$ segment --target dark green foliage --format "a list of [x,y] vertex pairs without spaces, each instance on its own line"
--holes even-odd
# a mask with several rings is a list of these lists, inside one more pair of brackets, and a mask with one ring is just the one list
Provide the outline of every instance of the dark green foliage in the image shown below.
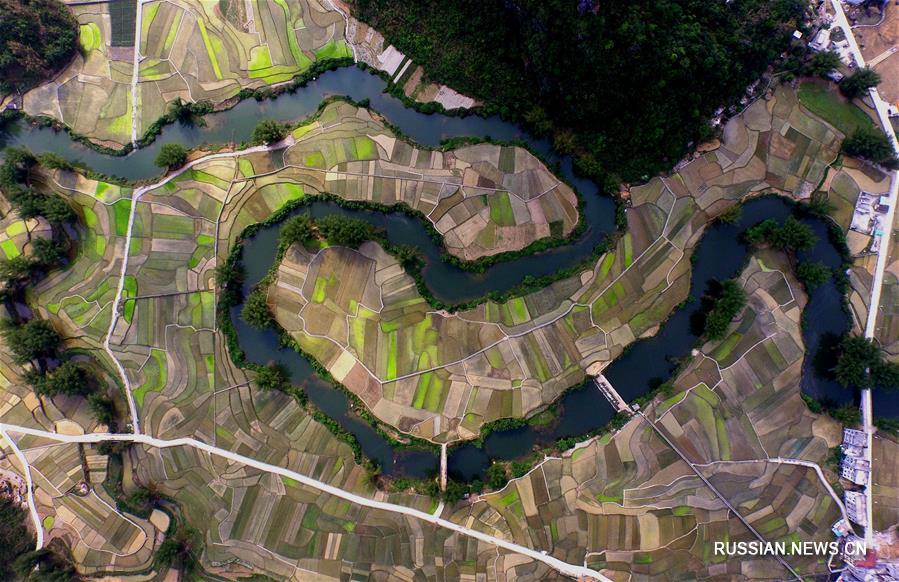
[[710,340],[719,340],[723,338],[731,321],[742,311],[746,303],[746,294],[736,280],[726,280],[721,285],[721,290],[713,307],[706,317],[704,331],[705,337]]
[[41,153],[38,157],[41,164],[48,169],[57,169],[70,171],[74,169],[74,165],[69,161],[57,153],[48,151]]
[[745,234],[746,240],[754,246],[768,245],[786,252],[802,251],[811,249],[817,243],[817,237],[809,226],[790,215],[781,227],[775,219],[768,219],[748,229]]
[[275,363],[267,366],[258,368],[255,383],[260,388],[264,390],[286,390],[290,388],[290,380],[288,370],[281,363]]
[[35,546],[35,540],[26,527],[28,517],[27,512],[16,505],[10,500],[0,496],[0,542],[0,580],[16,580],[13,565],[17,558],[32,551]]
[[796,268],[796,276],[803,284],[809,292],[825,282],[831,277],[832,271],[828,266],[819,262],[802,261]]
[[509,479],[507,469],[504,463],[499,462],[495,462],[486,470],[486,483],[489,488],[495,490],[501,489],[507,484]]
[[111,428],[115,423],[115,409],[112,400],[106,396],[99,393],[92,393],[86,398],[90,409],[98,423],[104,424]]
[[299,214],[287,220],[279,232],[279,244],[284,248],[296,243],[305,243],[314,236],[314,231],[313,226],[308,214]]
[[42,375],[33,372],[28,374],[27,380],[32,384],[36,395],[52,397],[59,395],[83,395],[91,392],[91,376],[87,369],[81,364],[71,361],[65,361],[55,369]]
[[423,260],[421,252],[418,248],[410,245],[398,245],[393,248],[393,255],[404,269],[408,269],[411,267],[421,267],[423,264]]
[[62,339],[48,322],[40,319],[32,319],[27,322],[18,326],[8,322],[2,331],[7,345],[13,355],[14,361],[19,364],[24,364],[36,359],[53,356]]
[[14,564],[14,568],[21,581],[26,582],[73,582],[81,580],[68,554],[68,549],[64,545],[51,542],[50,546],[28,552],[17,559]]
[[162,145],[155,161],[156,166],[163,168],[174,169],[179,168],[185,164],[187,160],[188,151],[186,147],[180,144],[174,143],[167,143]]
[[74,211],[65,200],[54,194],[46,194],[32,188],[19,188],[13,187],[8,190],[7,197],[22,219],[29,219],[41,216],[53,225],[58,225],[72,221],[75,217]]
[[801,24],[805,3],[800,0],[743,0],[739,2],[709,2],[705,0],[634,0],[626,2],[550,0],[355,0],[353,11],[384,34],[389,41],[426,69],[430,78],[485,101],[488,110],[523,123],[537,133],[552,131],[560,149],[575,151],[580,169],[596,177],[605,167],[628,181],[664,170],[681,158],[689,143],[707,139],[712,133],[707,121],[718,107],[737,98],[789,44],[790,33]]
[[813,55],[808,64],[808,74],[818,76],[825,78],[831,73],[836,70],[841,66],[841,61],[839,55],[833,51],[821,51]]
[[144,486],[140,486],[128,495],[125,502],[126,507],[137,515],[148,516],[159,504],[163,497],[158,485],[156,482],[151,482]]
[[5,281],[9,285],[19,281],[27,280],[32,274],[34,267],[34,262],[24,255],[20,255],[12,259],[4,260],[0,260],[0,280]]
[[187,126],[205,126],[206,123],[202,116],[212,111],[213,107],[211,103],[207,102],[190,103],[182,101],[178,96],[170,105],[165,119],[170,122],[177,122]]
[[881,430],[892,434],[895,436],[899,436],[899,419],[892,418],[876,417],[873,422],[877,428]]
[[899,364],[890,362],[885,359],[878,345],[872,340],[859,336],[847,336],[840,344],[838,360],[834,370],[835,378],[845,386],[859,389],[876,387],[888,390],[899,389]]
[[819,191],[814,193],[807,202],[802,204],[805,210],[814,215],[822,217],[830,216],[836,207],[829,199],[827,193]]
[[847,97],[851,99],[861,97],[867,94],[869,89],[877,86],[881,80],[879,74],[866,66],[843,78],[839,85],[841,92]]
[[31,242],[32,249],[31,260],[36,265],[44,268],[58,266],[65,256],[65,250],[63,244],[56,240],[52,239],[37,238]]
[[202,550],[202,536],[198,530],[180,523],[173,533],[167,536],[157,550],[157,560],[160,565],[174,567],[180,570],[182,578],[190,579],[191,574],[198,568],[198,557]]
[[78,23],[66,7],[57,0],[0,0],[0,93],[8,93],[15,89],[26,89],[50,77],[68,63],[75,54],[79,35]]
[[532,464],[528,462],[521,462],[517,461],[511,463],[511,470],[513,478],[519,478],[524,476],[530,471]]
[[[216,282],[220,290],[220,300],[223,308],[223,312],[227,314],[227,308],[238,304],[242,298],[242,285],[245,275],[241,261],[230,261],[230,260],[216,267],[215,272]],[[239,253],[241,246],[235,246],[234,250]]]
[[4,149],[3,154],[3,162],[0,166],[0,186],[7,188],[13,185],[25,183],[27,180],[29,172],[38,161],[31,152],[24,148],[9,147]]
[[363,243],[375,237],[375,228],[365,220],[352,218],[336,214],[332,214],[316,220],[316,224],[322,237],[331,244],[356,248]]
[[276,121],[272,120],[262,120],[255,128],[251,137],[252,142],[259,145],[276,143],[285,137],[287,133],[287,126]]
[[742,205],[739,204],[735,204],[723,212],[717,219],[726,224],[735,224],[741,219],[742,215]]
[[896,169],[899,165],[899,161],[890,139],[880,128],[860,128],[843,141],[842,148],[847,155],[862,158],[890,169]]
[[250,325],[258,329],[265,329],[275,323],[267,304],[266,288],[262,287],[258,287],[249,294],[244,303],[241,313],[241,318]]

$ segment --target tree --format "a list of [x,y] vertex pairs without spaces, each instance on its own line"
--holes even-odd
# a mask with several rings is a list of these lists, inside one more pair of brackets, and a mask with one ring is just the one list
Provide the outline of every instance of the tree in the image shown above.
[[84,395],[91,391],[89,371],[82,365],[72,361],[65,361],[55,369],[43,375],[31,373],[28,378],[37,395],[51,397],[59,395]]
[[806,289],[810,291],[816,288],[828,280],[832,276],[832,271],[825,263],[804,261],[797,266],[796,271],[797,278],[802,282]]
[[23,90],[29,88],[50,77],[69,63],[76,53],[79,34],[78,23],[68,9],[57,0],[0,0],[0,93],[10,92],[14,89]]
[[809,74],[826,78],[834,71],[838,69],[841,64],[841,60],[838,54],[833,51],[822,51],[814,54],[810,60],[808,66],[808,70]]
[[846,336],[840,344],[839,354],[834,371],[837,380],[846,387],[862,389],[877,387],[889,390],[899,389],[899,364],[886,361],[879,347],[873,340],[860,336]]
[[11,186],[26,183],[31,169],[38,161],[31,152],[25,148],[17,147],[8,147],[3,150],[3,162],[0,166],[0,184],[7,189]]
[[0,547],[0,580],[16,580],[16,573],[13,566],[17,558],[32,551],[35,546],[35,538],[27,528],[28,514],[10,499],[0,496],[0,540],[4,540]]
[[7,323],[3,331],[8,349],[12,352],[14,361],[19,364],[25,364],[37,359],[49,357],[55,354],[56,350],[60,344],[61,338],[51,325],[45,320],[34,318],[21,325],[15,325],[11,323]]
[[307,214],[299,214],[289,219],[283,226],[280,231],[280,245],[285,248],[295,243],[303,243],[314,236],[314,231],[312,222]]
[[49,546],[20,555],[13,565],[14,569],[20,580],[27,582],[76,582],[81,579],[73,565],[67,549],[59,540],[59,544],[52,541]]
[[57,195],[53,194],[43,194],[40,200],[40,215],[44,217],[50,224],[58,226],[71,221],[75,218],[75,214],[70,205],[64,199]]
[[500,489],[508,483],[508,476],[506,468],[503,463],[495,462],[489,466],[486,473],[487,484],[491,489],[496,490]]
[[317,220],[316,224],[323,238],[332,244],[356,248],[364,242],[372,239],[374,235],[374,226],[362,219],[351,218],[337,214],[331,214]]
[[731,322],[743,309],[746,303],[746,296],[742,287],[734,280],[727,280],[722,283],[720,293],[714,305],[708,314],[705,321],[704,334],[708,340],[719,340],[723,338]]
[[198,530],[180,523],[173,533],[167,537],[160,545],[157,552],[157,558],[161,565],[173,567],[180,569],[182,578],[188,579],[198,565],[197,556],[200,550],[201,536]]
[[159,167],[163,168],[174,169],[179,168],[185,164],[187,160],[188,151],[186,147],[180,144],[174,143],[168,143],[162,145],[158,154],[155,160],[155,164]]
[[256,385],[264,390],[283,390],[290,386],[290,381],[289,374],[285,366],[279,363],[273,363],[258,370],[255,381]]
[[274,320],[268,307],[265,288],[257,287],[247,298],[241,312],[241,319],[250,325],[258,329],[265,329],[274,325]]
[[90,409],[98,423],[103,424],[112,429],[115,423],[115,408],[112,400],[103,394],[97,393],[93,393],[87,396],[87,401]]
[[65,256],[63,245],[58,240],[39,238],[32,241],[31,245],[32,249],[32,259],[35,264],[44,267],[52,267],[57,265],[62,261]]
[[286,136],[287,130],[286,126],[273,120],[262,120],[255,128],[252,135],[252,140],[254,144],[266,145],[278,142]]
[[[560,148],[573,148],[580,169],[595,177],[612,173],[626,183],[668,169],[682,158],[690,143],[700,143],[710,132],[708,121],[719,107],[735,103],[772,62],[790,48],[791,34],[804,20],[805,1],[799,0],[742,0],[738,2],[710,2],[706,0],[630,0],[622,3],[593,0],[354,0],[353,14],[386,36],[386,40],[425,68],[430,78],[485,102],[485,108],[526,125],[535,133],[549,132]],[[572,130],[575,144],[566,138]]]
[[768,245],[786,252],[794,252],[812,249],[818,240],[812,228],[790,215],[783,225],[779,225],[775,219],[767,219],[746,231],[745,237],[748,242],[755,246]]
[[874,128],[859,128],[850,136],[843,141],[842,150],[848,155],[865,159],[874,163],[880,164],[890,169],[899,168],[899,161],[890,139],[882,130]]
[[245,277],[245,273],[242,266],[239,262],[235,263],[227,261],[216,267],[215,272],[215,278],[221,292],[220,296],[220,300],[223,305],[228,307],[236,305],[240,302],[243,293],[242,286]]
[[8,286],[18,281],[22,281],[28,279],[31,275],[35,266],[33,261],[24,255],[20,255],[14,258],[0,261],[0,277]]
[[841,92],[847,97],[852,99],[864,96],[870,88],[876,87],[880,82],[881,79],[878,73],[867,67],[856,70],[853,74],[843,78],[839,85]]

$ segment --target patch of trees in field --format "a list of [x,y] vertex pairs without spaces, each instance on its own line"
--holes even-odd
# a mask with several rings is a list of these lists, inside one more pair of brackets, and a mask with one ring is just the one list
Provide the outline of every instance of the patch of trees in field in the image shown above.
[[484,101],[489,109],[524,124],[537,133],[552,135],[558,150],[574,152],[582,170],[599,177],[606,170],[629,182],[669,168],[686,153],[688,145],[711,137],[710,118],[718,107],[735,102],[771,63],[790,47],[790,34],[802,24],[805,3],[800,0],[743,0],[739,2],[710,2],[706,0],[635,0],[627,2],[603,2],[591,0],[353,0],[353,13],[385,34],[387,40],[424,67],[429,78]]

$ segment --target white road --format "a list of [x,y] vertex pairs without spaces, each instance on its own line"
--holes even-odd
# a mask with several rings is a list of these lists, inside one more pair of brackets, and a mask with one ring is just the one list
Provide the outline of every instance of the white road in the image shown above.
[[[899,174],[895,170],[891,175],[891,183],[889,195],[889,208],[883,235],[880,245],[872,284],[868,315],[865,328],[865,338],[875,338],[877,315],[879,311],[881,290],[886,263],[890,252],[890,245],[896,206],[899,195]],[[835,24],[843,29],[858,67],[863,68],[866,64],[843,8],[839,0],[830,0],[835,13]],[[862,420],[867,439],[866,458],[873,468],[872,452],[873,440],[873,411],[871,390],[862,390],[861,398]],[[891,139],[894,149],[897,149],[896,135],[889,118],[887,104],[881,97],[875,86],[869,92],[883,130]],[[865,487],[868,524],[865,528],[865,540],[868,545],[873,546],[874,529],[873,524],[873,511],[872,486]]]
[[105,350],[115,365],[122,380],[129,409],[129,413],[134,434],[141,434],[139,417],[128,376],[123,366],[110,347],[110,342],[121,313],[124,284],[129,262],[134,222],[140,198],[147,192],[160,187],[174,179],[198,164],[212,160],[239,156],[259,152],[271,151],[288,147],[294,143],[293,137],[289,136],[276,144],[256,146],[241,150],[211,154],[192,161],[173,172],[169,173],[156,183],[136,188],[132,195],[121,268],[115,296],[112,305],[112,313],[108,330],[103,345]]
[[142,12],[143,0],[137,0],[136,5],[135,35],[133,55],[133,66],[131,86],[132,102],[132,143],[133,147],[137,147],[140,108],[139,107],[139,81],[140,51],[142,28]]
[[[24,456],[8,433],[34,436],[64,443],[97,443],[113,441],[136,443],[158,448],[191,447],[219,457],[263,471],[292,479],[306,486],[362,506],[402,515],[427,522],[485,542],[544,563],[563,574],[577,578],[584,577],[606,582],[612,581],[595,570],[580,565],[570,564],[537,550],[443,519],[437,514],[431,514],[409,507],[376,500],[349,492],[292,470],[262,462],[191,438],[161,439],[141,434],[94,433],[82,435],[67,435],[36,429],[0,423],[0,435],[10,442],[17,457],[23,464],[30,493],[32,489],[30,468]],[[29,493],[30,510],[37,530],[41,532],[41,524],[35,508],[33,495]]]

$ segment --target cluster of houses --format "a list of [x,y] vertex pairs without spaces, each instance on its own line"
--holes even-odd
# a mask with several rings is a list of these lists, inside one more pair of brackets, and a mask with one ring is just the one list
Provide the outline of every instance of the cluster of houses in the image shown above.
[[883,236],[890,203],[889,196],[862,191],[856,201],[850,225],[850,230],[873,237],[865,251],[871,253],[877,253]]
[[[841,464],[841,476],[851,482],[861,486],[867,486],[870,478],[870,461],[866,458],[867,446],[867,436],[865,432],[848,428],[844,428],[843,442],[841,447],[843,454],[843,460]],[[844,500],[848,516],[854,522],[867,527],[867,499],[864,492],[854,491],[846,491]]]

